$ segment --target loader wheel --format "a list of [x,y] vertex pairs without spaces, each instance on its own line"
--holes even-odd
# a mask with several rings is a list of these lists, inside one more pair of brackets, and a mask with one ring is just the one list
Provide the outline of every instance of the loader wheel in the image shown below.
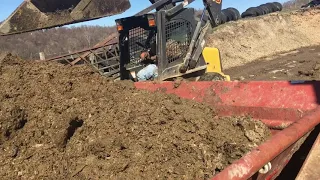
[[277,7],[277,11],[282,11],[283,7],[281,3],[277,2],[272,3]]
[[225,78],[221,75],[217,73],[207,73],[201,76],[200,77],[198,81],[225,81]]
[[234,22],[235,21],[239,20],[241,16],[240,17],[240,13],[237,9],[233,8],[227,8],[228,11],[229,9],[229,13],[230,11],[233,17]]

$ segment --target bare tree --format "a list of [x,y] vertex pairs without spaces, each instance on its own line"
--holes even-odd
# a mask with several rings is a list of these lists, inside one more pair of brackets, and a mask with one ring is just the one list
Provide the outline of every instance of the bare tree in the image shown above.
[[304,5],[312,1],[310,0],[291,0],[289,1],[288,1],[284,3],[283,4],[283,8],[287,10],[291,10],[298,9],[303,5]]
[[113,26],[109,27],[93,26],[82,26],[78,27],[69,27],[54,28],[47,30],[43,30],[30,33],[26,33],[15,35],[0,37],[0,51],[7,51],[15,53],[25,59],[39,59],[39,52],[44,52],[48,58],[87,48],[91,47],[101,41],[114,32],[116,32],[116,28]]

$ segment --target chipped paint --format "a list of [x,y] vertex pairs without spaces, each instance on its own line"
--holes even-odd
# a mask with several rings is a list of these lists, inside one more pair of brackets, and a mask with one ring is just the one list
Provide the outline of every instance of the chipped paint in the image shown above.
[[232,179],[237,178],[241,178],[246,175],[251,171],[252,166],[252,162],[247,159],[244,159],[244,163],[241,165],[235,165],[232,170],[228,171],[229,178]]

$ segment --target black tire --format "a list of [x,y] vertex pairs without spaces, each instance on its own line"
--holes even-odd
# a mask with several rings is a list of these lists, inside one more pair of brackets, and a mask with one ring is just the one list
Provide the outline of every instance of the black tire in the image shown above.
[[242,13],[241,17],[244,18],[252,17],[256,17],[260,15],[263,15],[262,11],[257,8],[251,8],[247,9],[244,13]]
[[222,10],[221,15],[220,24],[225,24],[227,21],[227,16]]
[[263,15],[263,11],[260,9],[256,7],[252,7],[247,10],[251,11],[255,11],[257,14],[257,16]]
[[226,8],[232,13],[234,21],[236,21],[240,19],[241,17],[240,13],[237,9],[233,8]]
[[265,15],[266,13],[266,11],[260,7],[256,7],[263,13],[260,15]]
[[277,2],[273,2],[273,4],[277,7],[277,11],[282,11],[283,7],[281,3]]
[[271,14],[272,13],[277,11],[277,6],[275,4],[271,3],[266,3],[266,4],[269,8],[271,10]]
[[229,9],[224,10],[228,12],[228,22],[232,21],[236,21],[237,19],[235,18],[237,18],[235,13],[230,9],[228,8]]
[[222,12],[226,15],[227,19],[226,23],[227,22],[235,20],[233,18],[233,13],[230,11],[226,9],[222,10]]
[[267,13],[266,14],[272,13],[272,8],[269,6],[265,4],[258,6],[260,7],[266,11]]
[[207,73],[201,76],[200,77],[198,81],[225,81],[225,78],[221,75],[217,73]]
[[264,15],[269,13],[269,9],[267,7],[263,6],[259,6],[256,8],[258,8],[263,12],[263,16]]
[[243,18],[256,17],[257,15],[257,13],[253,11],[246,11],[242,13],[241,16]]

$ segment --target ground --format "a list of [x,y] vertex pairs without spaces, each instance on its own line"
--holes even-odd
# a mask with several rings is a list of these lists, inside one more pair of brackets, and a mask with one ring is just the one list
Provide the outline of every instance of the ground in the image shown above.
[[215,111],[206,105],[187,100],[181,99],[173,95],[166,95],[160,92],[152,93],[136,90],[131,82],[124,81],[115,83],[93,72],[87,67],[78,67],[68,68],[58,63],[42,63],[28,62],[11,55],[0,55],[0,159],[1,163],[0,170],[1,179],[107,179],[183,179],[208,179],[270,137],[270,131],[262,122],[245,117],[234,117],[224,118],[216,116]]
[[266,58],[262,58],[247,64],[240,66],[228,69],[224,72],[229,75],[230,75],[232,80],[248,81],[263,80],[320,80],[320,46],[312,46],[298,49]]

